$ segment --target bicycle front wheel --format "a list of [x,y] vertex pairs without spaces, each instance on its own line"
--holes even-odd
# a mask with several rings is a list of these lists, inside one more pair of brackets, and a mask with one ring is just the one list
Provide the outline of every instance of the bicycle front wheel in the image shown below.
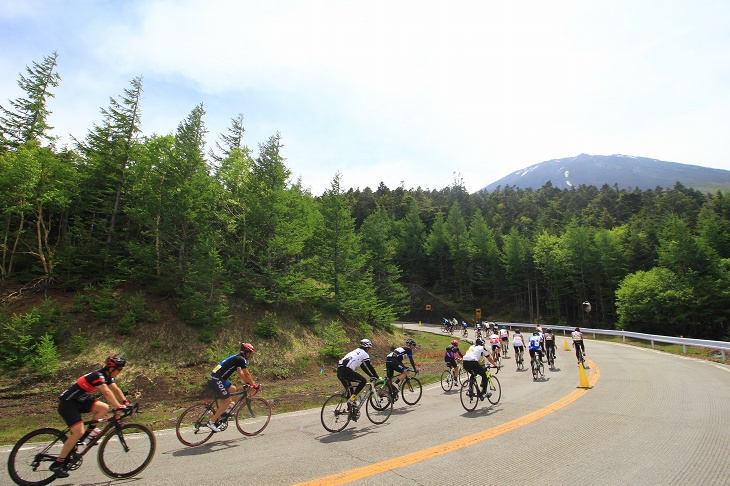
[[60,452],[67,438],[61,431],[51,428],[44,428],[30,432],[20,439],[13,448],[8,459],[8,471],[11,478],[15,483],[25,486],[39,485],[45,485],[56,479],[55,473],[49,470],[49,466],[53,463]]
[[389,394],[385,396],[381,396],[377,393],[371,393],[368,399],[365,407],[367,416],[370,421],[375,424],[383,424],[390,416],[392,414],[393,404],[392,400]]
[[270,420],[272,412],[270,403],[266,400],[260,397],[248,398],[237,410],[235,414],[235,419],[236,425],[240,433],[247,436],[255,436],[264,430],[267,426]]
[[99,466],[103,473],[109,477],[117,479],[133,477],[145,469],[151,461],[156,449],[156,440],[151,430],[145,426],[140,424],[131,423],[122,425],[120,430],[115,430],[107,434],[103,439],[99,447],[98,458]]
[[207,423],[213,417],[213,411],[208,405],[202,404],[197,404],[186,409],[179,417],[176,424],[176,434],[179,441],[186,446],[197,446],[206,442],[213,435],[213,431],[207,427]]
[[468,411],[473,411],[476,407],[478,403],[479,399],[477,393],[477,386],[474,380],[470,379],[463,383],[461,389],[460,393],[460,397],[461,403],[464,409]]
[[330,432],[338,432],[344,429],[348,424],[350,420],[350,412],[347,406],[347,397],[342,394],[336,394],[329,397],[325,402],[321,410],[321,422],[324,428]]
[[441,376],[441,386],[444,391],[449,391],[452,389],[453,385],[454,384],[452,375],[450,370],[444,370]]
[[458,383],[460,387],[462,385],[469,380],[469,373],[462,367],[459,368],[458,377]]
[[413,405],[417,403],[420,399],[422,395],[422,386],[421,381],[414,377],[412,378],[408,378],[401,388],[401,395],[405,403],[409,405]]
[[487,383],[487,392],[491,392],[491,396],[486,397],[490,403],[496,405],[500,401],[501,397],[501,385],[497,377],[491,375]]

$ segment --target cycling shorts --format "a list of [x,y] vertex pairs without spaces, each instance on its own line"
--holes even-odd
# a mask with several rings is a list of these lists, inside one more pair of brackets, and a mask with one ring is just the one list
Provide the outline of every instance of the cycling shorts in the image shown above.
[[536,353],[539,357],[542,358],[542,350],[540,349],[535,350],[530,348],[529,353],[532,359],[533,357],[534,359]]
[[457,367],[457,363],[455,358],[445,358],[445,361],[447,365],[447,367],[451,368],[455,368]]
[[386,360],[386,370],[388,378],[392,378],[397,371],[399,375],[404,372],[408,369],[403,363],[396,360]]
[[60,400],[57,410],[67,426],[71,427],[79,423],[82,423],[81,413],[90,413],[96,401],[96,399],[89,397],[82,400]]
[[208,380],[208,386],[213,390],[214,396],[220,399],[225,399],[229,397],[228,389],[229,389],[232,383],[228,380],[224,381],[216,377],[212,376]]

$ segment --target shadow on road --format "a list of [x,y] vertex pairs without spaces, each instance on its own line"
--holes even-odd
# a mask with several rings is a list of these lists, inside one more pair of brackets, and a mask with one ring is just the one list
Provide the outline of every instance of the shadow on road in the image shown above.
[[[330,433],[315,438],[322,443],[332,443],[349,441],[368,434],[376,432],[378,428],[381,428],[390,424],[387,423],[379,425],[371,425],[360,428],[347,428],[340,432]],[[347,426],[350,427],[352,423]]]

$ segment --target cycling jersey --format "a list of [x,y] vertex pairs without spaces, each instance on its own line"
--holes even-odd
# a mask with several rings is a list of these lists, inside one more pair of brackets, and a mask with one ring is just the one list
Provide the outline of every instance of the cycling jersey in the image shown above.
[[582,333],[578,331],[573,331],[571,334],[573,341],[582,341],[583,339]]
[[446,349],[444,357],[445,359],[450,360],[455,359],[457,355],[461,356],[462,354],[458,346],[453,345],[449,345]]
[[369,355],[363,348],[358,348],[345,355],[338,363],[338,367],[345,367],[349,368],[354,371],[360,366],[366,366],[365,363],[370,367],[370,360]]
[[501,347],[500,338],[495,334],[491,334],[489,340],[490,344],[492,348]]
[[211,377],[222,381],[227,380],[232,373],[239,368],[247,368],[248,366],[247,360],[240,353],[238,354],[232,355],[226,358],[217,365],[211,372]]
[[485,357],[489,355],[488,351],[482,346],[477,345],[473,345],[469,347],[469,348],[463,358],[463,362],[474,361],[481,361],[483,357]]
[[513,337],[513,346],[516,347],[520,347],[524,346],[523,336],[519,333],[515,333]]
[[537,350],[541,349],[541,340],[539,335],[534,335],[529,338],[529,350]]
[[509,338],[509,333],[507,329],[501,329],[500,332],[500,336],[503,341],[508,340]]
[[408,356],[411,360],[413,355],[411,349],[403,347],[398,347],[386,356],[386,360],[397,360],[401,362],[403,361],[403,357]]
[[82,402],[90,398],[90,394],[97,389],[100,385],[104,384],[108,385],[114,383],[114,379],[109,376],[105,373],[105,368],[101,368],[101,369],[91,372],[77,379],[75,383],[73,384],[60,395],[58,400],[63,401],[76,400],[74,401]]
[[546,346],[549,347],[554,347],[555,341],[555,337],[553,333],[548,332],[544,334],[544,341]]

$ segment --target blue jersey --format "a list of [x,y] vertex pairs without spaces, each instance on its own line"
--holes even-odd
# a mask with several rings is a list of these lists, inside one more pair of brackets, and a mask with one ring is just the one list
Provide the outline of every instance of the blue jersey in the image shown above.
[[534,335],[530,337],[529,342],[529,350],[540,350],[541,348],[541,337],[538,335]]

